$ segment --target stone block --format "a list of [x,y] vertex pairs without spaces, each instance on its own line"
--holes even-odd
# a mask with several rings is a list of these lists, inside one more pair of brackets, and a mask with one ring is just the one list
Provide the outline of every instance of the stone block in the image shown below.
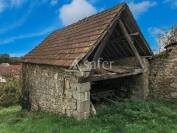
[[66,110],[66,115],[69,117],[71,117],[73,113],[73,110]]
[[78,83],[77,86],[77,90],[80,92],[85,92],[90,91],[91,88],[90,83],[91,82],[86,82],[88,83]]
[[73,95],[72,91],[66,90],[65,93],[65,98],[72,98],[73,96]]
[[65,79],[65,86],[66,90],[70,89],[70,83],[69,79]]
[[79,120],[86,119],[89,117],[90,113],[91,112],[79,112],[78,114],[78,118]]
[[176,88],[177,90],[177,83],[173,82],[175,83],[170,84],[170,87]]
[[87,101],[90,100],[90,92],[83,92],[81,93],[77,91],[73,91],[73,98],[81,102],[83,101]]
[[90,112],[82,112],[74,111],[73,114],[74,117],[79,120],[87,119],[90,115]]
[[72,99],[64,99],[64,103],[63,101],[62,106],[66,109],[70,109],[68,110],[74,109],[72,110],[76,109],[76,100]]
[[89,112],[90,110],[90,100],[86,101],[82,101],[84,102],[77,101],[77,111],[80,112]]
[[170,94],[172,98],[177,99],[177,92],[171,92]]
[[84,92],[80,93],[80,95],[79,99],[82,103],[82,101],[86,101],[90,100],[90,92]]

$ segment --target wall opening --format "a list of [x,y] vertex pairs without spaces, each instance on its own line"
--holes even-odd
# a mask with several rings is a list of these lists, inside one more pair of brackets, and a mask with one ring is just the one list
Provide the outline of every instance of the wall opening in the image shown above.
[[96,109],[100,107],[101,105],[108,104],[112,103],[113,104],[119,101],[121,101],[128,98],[131,98],[132,92],[133,91],[132,87],[133,81],[131,76],[129,77],[128,77],[112,79],[97,81],[92,82],[91,85],[91,100]]

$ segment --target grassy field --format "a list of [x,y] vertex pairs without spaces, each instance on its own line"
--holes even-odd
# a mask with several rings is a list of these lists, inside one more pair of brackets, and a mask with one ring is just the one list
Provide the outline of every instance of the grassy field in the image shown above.
[[80,121],[70,118],[53,114],[41,112],[31,112],[21,111],[20,106],[14,106],[7,108],[0,108],[0,133],[177,133],[177,103],[170,103],[154,100],[152,101],[127,101],[123,103],[119,103],[115,106],[111,106],[107,107],[101,111],[98,112],[98,115],[92,117],[87,120]]

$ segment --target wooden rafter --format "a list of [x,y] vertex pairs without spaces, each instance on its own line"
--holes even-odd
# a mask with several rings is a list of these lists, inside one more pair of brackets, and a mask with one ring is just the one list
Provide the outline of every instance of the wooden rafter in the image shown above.
[[144,64],[135,46],[133,41],[132,40],[132,39],[127,30],[125,26],[124,25],[124,24],[121,19],[119,19],[119,23],[120,27],[128,42],[128,43],[135,55],[135,56],[137,59],[142,69],[143,68],[144,70]]
[[137,24],[137,23],[134,18],[132,13],[131,12],[129,8],[126,9],[128,14],[129,15],[131,20],[132,20],[134,25],[133,26],[137,29],[135,30],[139,32],[139,36],[142,41],[144,46],[149,50],[151,55],[153,55],[153,53],[149,46],[142,33],[138,25]]
[[99,47],[94,56],[93,60],[96,61],[98,60],[105,47],[108,42],[109,38],[110,38],[113,31],[117,24],[115,21],[112,25],[111,29],[110,29],[105,37],[102,41],[102,42]]
[[[141,52],[145,53],[144,48],[143,50],[143,46],[142,48],[140,44],[139,46],[139,43],[137,43],[137,38],[141,37],[140,36],[140,34],[137,29],[133,29],[131,25],[129,24],[130,20],[129,22],[128,20],[124,18],[125,20],[124,21],[124,25],[130,34],[129,35],[133,38],[134,42],[138,44],[136,46],[138,50],[139,49],[138,51],[143,51]],[[125,24],[125,22],[126,22],[126,23]],[[134,26],[134,28],[135,28],[135,27]]]
[[[115,31],[116,31],[114,35],[114,36],[116,39],[111,40],[112,46],[113,44],[114,49],[118,51],[117,53],[118,53],[120,57],[122,56],[126,56],[127,55],[125,50],[123,48],[123,51],[121,46],[119,46],[123,43],[121,42],[123,41],[119,40],[119,36],[120,36],[118,31],[116,27]],[[117,40],[118,40],[118,41],[117,42]]]
[[94,55],[93,60],[96,61],[100,58],[99,57],[101,54],[106,44],[109,39],[109,36],[110,38],[112,31],[113,33],[113,30],[116,25],[117,20],[120,15],[128,6],[127,5],[123,5],[123,6],[119,12],[114,18],[111,23],[107,28],[100,38],[98,39],[96,43],[94,48],[91,49],[88,53],[82,60],[82,62],[85,62],[94,51],[97,47],[98,47],[98,48],[95,54]]

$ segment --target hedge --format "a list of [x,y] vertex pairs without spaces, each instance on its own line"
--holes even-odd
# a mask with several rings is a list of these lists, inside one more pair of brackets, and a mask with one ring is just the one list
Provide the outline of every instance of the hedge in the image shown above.
[[9,81],[6,83],[0,83],[0,106],[2,106],[6,107],[20,103],[21,95],[21,88],[20,81],[18,80],[11,80],[13,81]]

